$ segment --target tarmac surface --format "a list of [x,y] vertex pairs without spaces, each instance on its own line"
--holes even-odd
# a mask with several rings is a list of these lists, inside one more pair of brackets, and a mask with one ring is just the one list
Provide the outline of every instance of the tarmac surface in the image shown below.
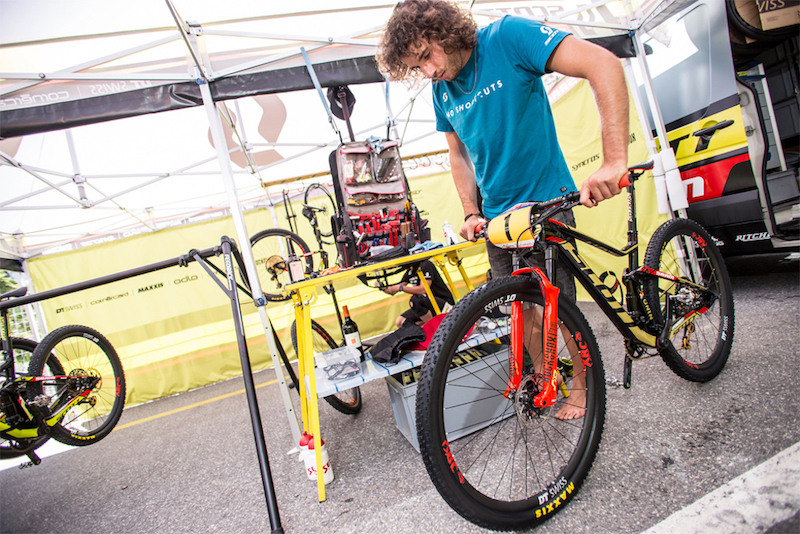
[[[792,447],[800,441],[800,397],[797,392],[800,319],[800,263],[768,258],[730,261],[736,309],[735,341],[727,367],[709,384],[693,384],[675,376],[658,357],[635,363],[631,390],[608,385],[607,419],[599,452],[593,468],[575,501],[534,532],[543,534],[572,532],[605,533],[686,532],[664,528],[662,522],[677,512],[676,525],[693,526],[696,532],[740,532],[797,533],[800,504],[799,456]],[[0,533],[186,533],[191,532],[250,533],[271,531],[242,378],[237,378],[125,410],[119,426],[106,439],[89,447],[73,448],[46,458],[37,467],[0,470]],[[446,505],[431,484],[420,457],[396,427],[387,387],[381,380],[361,386],[364,406],[359,414],[347,417],[320,401],[322,428],[336,479],[326,487],[327,501],[318,503],[316,483],[307,479],[297,456],[286,454],[294,445],[273,369],[254,374],[282,528],[289,533],[489,533],[461,518]],[[621,337],[593,303],[580,303],[600,343],[607,379],[621,376],[624,352]],[[741,502],[765,497],[759,518],[749,517]],[[771,467],[772,483],[754,489],[745,482],[761,476],[764,466]],[[705,526],[696,519],[712,508],[725,522]],[[785,494],[785,500],[770,497],[772,492]]]

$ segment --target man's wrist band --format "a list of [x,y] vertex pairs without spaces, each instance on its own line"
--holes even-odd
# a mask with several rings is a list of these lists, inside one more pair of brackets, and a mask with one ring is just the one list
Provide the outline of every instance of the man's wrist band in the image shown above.
[[464,220],[464,222],[466,222],[473,216],[481,216],[481,213],[479,212],[474,212],[476,213],[471,213],[466,216]]

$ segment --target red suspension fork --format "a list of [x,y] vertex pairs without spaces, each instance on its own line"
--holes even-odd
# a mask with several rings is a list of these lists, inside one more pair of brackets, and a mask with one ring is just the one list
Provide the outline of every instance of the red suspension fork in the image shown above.
[[540,408],[555,405],[557,396],[557,377],[556,373],[557,363],[558,319],[558,303],[559,289],[553,285],[539,268],[533,268],[539,278],[539,282],[545,301],[542,334],[543,364],[543,390],[534,398],[533,402],[536,407]]
[[511,333],[511,351],[509,365],[509,371],[510,375],[508,385],[504,393],[504,397],[508,398],[510,392],[517,390],[521,381],[522,375],[523,352],[524,346],[524,328],[522,303],[518,301],[511,302],[511,323],[510,327]]
[[[515,270],[515,275],[532,272],[536,273],[545,301],[542,334],[543,362],[543,390],[534,399],[534,405],[539,408],[554,405],[557,397],[557,376],[555,372],[557,364],[558,302],[559,289],[552,285],[544,273],[539,268]],[[511,304],[511,334],[510,377],[504,396],[508,397],[511,391],[516,391],[521,381],[522,375],[524,340],[524,331],[523,308],[522,302],[516,301]]]

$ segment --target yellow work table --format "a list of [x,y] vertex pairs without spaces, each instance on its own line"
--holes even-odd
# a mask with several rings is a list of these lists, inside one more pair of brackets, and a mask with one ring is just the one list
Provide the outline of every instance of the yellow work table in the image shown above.
[[[288,285],[286,289],[291,293],[295,308],[295,316],[297,327],[299,379],[307,387],[300,387],[301,405],[301,414],[304,430],[314,436],[314,445],[317,473],[322,473],[322,450],[318,404],[318,399],[329,395],[339,390],[352,388],[372,380],[385,377],[420,364],[423,355],[419,354],[412,358],[405,358],[389,369],[368,359],[361,364],[362,374],[332,386],[328,380],[319,382],[325,385],[318,390],[318,380],[322,375],[317,376],[312,345],[308,340],[312,339],[311,317],[310,309],[317,297],[317,288],[363,275],[419,262],[426,259],[433,259],[441,268],[446,258],[458,268],[470,292],[473,288],[460,260],[460,253],[466,249],[477,246],[483,247],[483,240],[476,242],[465,242],[446,247],[442,247],[380,262],[367,264],[328,275],[308,279]],[[442,268],[444,277],[456,299],[460,298],[447,269]],[[325,501],[325,490],[322,476],[317,476],[319,501]],[[421,276],[421,282],[435,307],[435,300],[425,279]]]

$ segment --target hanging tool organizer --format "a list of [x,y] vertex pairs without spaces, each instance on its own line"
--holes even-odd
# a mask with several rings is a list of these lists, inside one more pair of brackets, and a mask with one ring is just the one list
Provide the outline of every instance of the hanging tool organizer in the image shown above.
[[411,248],[415,242],[429,241],[430,235],[426,219],[422,219],[418,209],[413,202],[403,168],[396,141],[383,140],[371,138],[364,142],[342,143],[333,154],[331,168],[339,213],[336,219],[337,248],[344,266],[348,267],[360,262],[368,261],[375,250],[387,250],[385,246]]
[[[325,108],[330,123],[342,142],[329,156],[329,161],[338,210],[332,219],[340,267],[348,267],[371,261],[377,251],[385,252],[392,247],[412,248],[415,243],[428,241],[431,237],[427,219],[423,219],[413,201],[403,169],[397,141],[373,137],[361,142],[356,142],[350,119],[356,99],[346,86],[328,87],[326,99],[306,52],[301,48],[310,75]],[[334,115],[346,123],[351,142],[344,142],[333,119]],[[388,120],[386,137],[389,137],[391,119]]]

